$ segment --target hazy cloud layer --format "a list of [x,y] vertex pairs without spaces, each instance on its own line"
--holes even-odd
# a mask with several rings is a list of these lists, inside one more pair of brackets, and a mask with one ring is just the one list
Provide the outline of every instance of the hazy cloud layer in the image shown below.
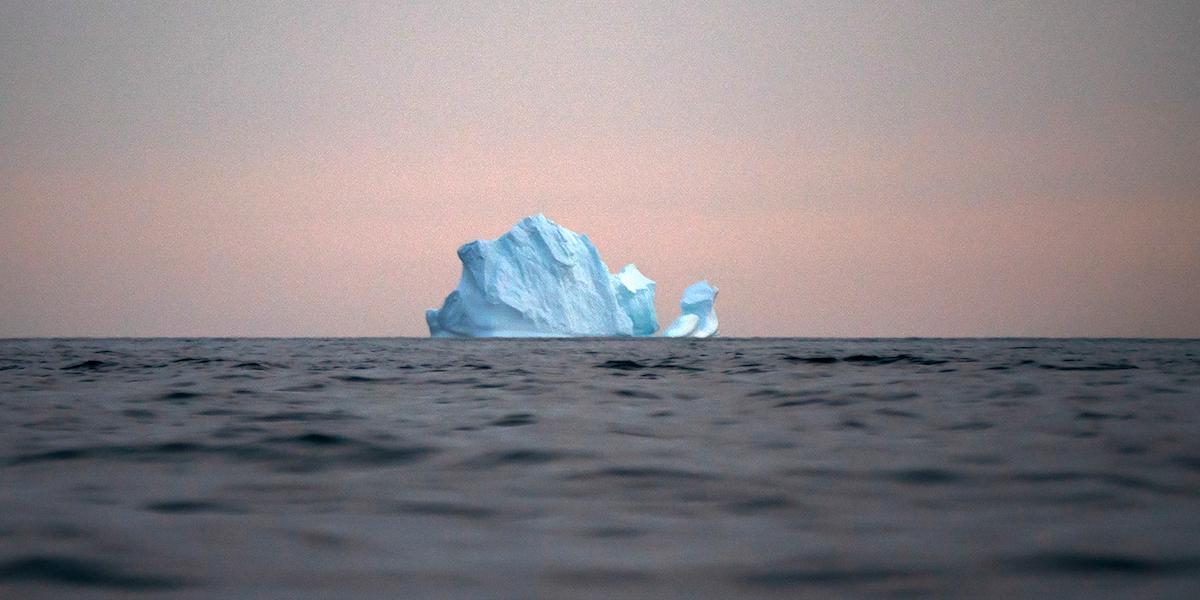
[[423,308],[437,306],[459,277],[454,248],[472,238],[497,236],[526,214],[540,212],[591,237],[612,269],[632,260],[659,284],[660,321],[674,316],[679,293],[694,279],[707,276],[719,286],[723,335],[1075,335],[1200,336],[1200,4],[1192,3],[731,3],[705,8],[687,5],[503,3],[497,6],[257,3],[0,3],[0,335],[424,335]]

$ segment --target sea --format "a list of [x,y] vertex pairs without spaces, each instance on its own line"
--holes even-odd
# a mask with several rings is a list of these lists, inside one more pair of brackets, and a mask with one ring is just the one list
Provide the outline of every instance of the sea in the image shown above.
[[617,339],[459,340],[362,338],[350,339],[0,339],[0,598],[947,598],[1200,598],[1200,341],[1121,339]]

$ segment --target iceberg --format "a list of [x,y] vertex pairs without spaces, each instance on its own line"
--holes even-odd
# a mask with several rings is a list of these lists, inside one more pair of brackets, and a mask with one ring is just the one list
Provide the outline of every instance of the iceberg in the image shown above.
[[711,286],[706,279],[693,284],[686,289],[681,300],[681,315],[662,333],[666,337],[692,337],[705,338],[717,335],[718,327],[718,321],[715,309],[715,300],[718,292],[718,288]]
[[425,316],[433,337],[530,337],[631,336],[657,324],[653,309],[653,284],[631,265],[613,276],[588,238],[558,225],[539,213],[522,220],[512,230],[495,240],[477,240],[461,246],[457,251],[463,267],[458,287],[445,299],[442,309],[429,309]]
[[618,303],[625,314],[631,319],[633,336],[651,336],[659,329],[654,302],[656,284],[640,272],[634,264],[628,264],[620,272],[612,276],[612,282]]
[[[461,246],[457,252],[463,268],[457,287],[445,299],[441,308],[426,310],[426,320],[432,337],[544,337],[653,336],[659,327],[654,303],[656,284],[631,263],[613,275],[589,239],[538,214],[521,220],[508,232],[494,240],[477,240]],[[705,280],[688,287],[681,300],[682,314],[663,334],[672,337],[709,337],[717,334],[717,318],[713,307],[717,290]]]

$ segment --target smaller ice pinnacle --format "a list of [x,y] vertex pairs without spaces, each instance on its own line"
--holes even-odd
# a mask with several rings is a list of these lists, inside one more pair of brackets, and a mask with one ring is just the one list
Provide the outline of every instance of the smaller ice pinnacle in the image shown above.
[[662,334],[667,337],[694,337],[705,338],[717,335],[718,327],[718,320],[714,306],[718,288],[711,286],[706,279],[688,286],[681,299],[681,314]]

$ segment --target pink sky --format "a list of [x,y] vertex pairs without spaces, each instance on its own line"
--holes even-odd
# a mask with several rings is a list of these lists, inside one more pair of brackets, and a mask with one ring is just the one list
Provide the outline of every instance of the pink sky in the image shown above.
[[1200,21],[1193,6],[1144,10],[1091,2],[1052,7],[777,5],[689,7],[543,5],[488,11],[430,5],[207,6],[5,4],[0,14],[0,99],[0,335],[427,335],[422,311],[439,305],[458,280],[457,246],[474,238],[495,238],[527,214],[539,212],[591,238],[613,271],[630,261],[658,282],[660,322],[674,318],[683,287],[704,276],[720,287],[722,335],[869,336],[1200,336]]

